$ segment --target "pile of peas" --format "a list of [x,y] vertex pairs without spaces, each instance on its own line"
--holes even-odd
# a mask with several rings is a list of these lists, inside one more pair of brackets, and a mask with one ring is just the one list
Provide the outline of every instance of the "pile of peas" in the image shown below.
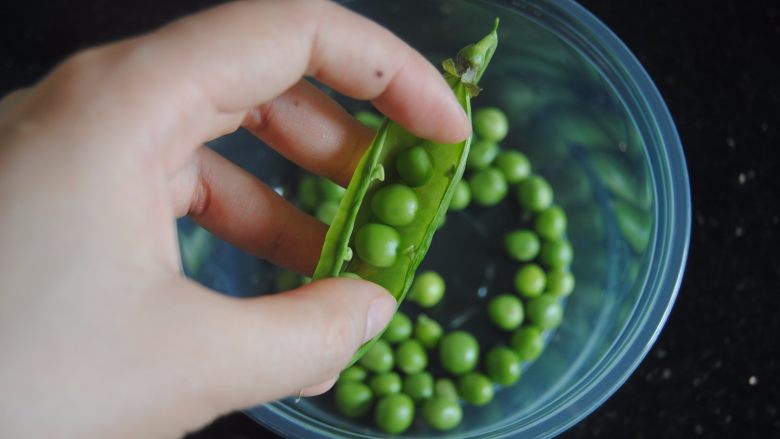
[[[489,320],[508,335],[506,341],[482,353],[477,338],[463,329],[445,333],[442,324],[421,312],[414,321],[403,312],[396,313],[379,341],[354,365],[342,372],[334,390],[335,404],[348,417],[366,417],[371,411],[376,425],[389,434],[401,434],[411,426],[417,413],[432,428],[443,431],[457,427],[462,420],[464,404],[482,406],[491,402],[498,387],[515,385],[520,380],[523,364],[535,360],[544,350],[546,332],[559,327],[563,316],[562,299],[572,293],[575,279],[569,269],[574,252],[566,236],[567,220],[564,210],[553,203],[553,189],[543,177],[532,172],[531,163],[523,153],[515,150],[503,150],[499,144],[506,136],[509,128],[506,116],[498,108],[489,107],[476,110],[473,118],[475,137],[467,163],[467,175],[457,184],[449,212],[463,211],[472,203],[484,208],[501,203],[513,189],[523,215],[522,227],[510,231],[502,238],[507,257],[519,264],[514,279],[514,293],[507,292],[490,297],[486,310]],[[426,170],[431,158],[422,147],[413,147],[397,158],[396,165],[401,179],[408,185],[392,184],[377,191],[370,203],[378,222],[366,224],[356,235],[355,245],[358,257],[379,268],[393,263],[397,246],[397,232],[392,228],[412,222],[418,201],[410,188],[426,184]],[[408,298],[421,309],[433,308],[443,300],[446,287],[443,277],[431,270],[417,274]],[[317,217],[327,223],[328,198],[322,195],[312,206]],[[359,114],[358,118],[370,125],[373,120],[370,114]]]
[[324,223],[330,225],[338,209],[341,200],[346,190],[346,189],[331,181],[322,177],[307,174],[300,180],[297,195],[298,203],[302,210],[314,216]]

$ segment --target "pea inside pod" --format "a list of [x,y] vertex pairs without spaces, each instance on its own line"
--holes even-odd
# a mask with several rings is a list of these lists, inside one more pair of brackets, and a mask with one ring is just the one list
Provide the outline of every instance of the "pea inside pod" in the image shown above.
[[[379,127],[375,138],[361,160],[331,222],[313,279],[336,277],[345,272],[353,273],[363,279],[377,283],[389,291],[400,305],[411,285],[416,271],[426,254],[434,234],[447,211],[456,187],[463,174],[469,152],[471,136],[458,144],[443,144],[416,137],[394,122],[385,119]],[[496,48],[498,20],[496,20],[492,31],[481,40],[462,49],[454,58],[443,61],[444,76],[467,116],[471,119],[471,98],[479,93],[478,83],[485,71]],[[377,338],[360,347],[352,362],[360,358]]]

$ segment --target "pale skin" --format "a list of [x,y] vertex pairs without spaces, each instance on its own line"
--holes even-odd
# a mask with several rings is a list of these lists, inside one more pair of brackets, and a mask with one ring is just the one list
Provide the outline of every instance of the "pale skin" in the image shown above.
[[394,312],[396,302],[386,291],[371,283],[346,279],[324,280],[271,297],[240,300],[219,295],[181,277],[174,219],[187,214],[217,235],[248,252],[304,274],[312,273],[327,227],[297,210],[252,176],[203,146],[205,142],[243,126],[300,166],[346,186],[360,156],[374,135],[303,78],[313,77],[347,96],[367,100],[418,136],[444,142],[456,142],[468,136],[470,124],[435,67],[384,28],[326,1],[282,1],[232,3],[180,20],[150,34],[77,53],[39,82],[0,101],[0,380],[0,437],[93,437],[132,438],[179,437],[228,412],[298,393],[312,395],[327,391],[359,345],[380,331]]

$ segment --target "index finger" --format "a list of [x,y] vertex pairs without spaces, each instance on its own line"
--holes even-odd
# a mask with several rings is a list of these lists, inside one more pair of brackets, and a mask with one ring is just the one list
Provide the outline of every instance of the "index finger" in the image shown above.
[[[102,78],[122,101],[121,123],[110,123],[105,126],[124,126],[127,134],[147,143],[151,137],[163,150],[168,170],[175,169],[203,142],[236,129],[249,109],[273,98],[295,84],[303,76],[312,76],[343,94],[359,99],[370,99],[379,110],[418,136],[444,142],[458,142],[470,133],[470,124],[440,73],[417,52],[381,26],[331,2],[311,0],[267,0],[231,3],[185,18],[130,43],[113,45],[118,54],[109,52],[105,59],[121,60],[118,67],[112,65]],[[116,117],[116,108],[93,108],[101,118]],[[95,76],[90,74],[89,90],[95,90]],[[114,128],[110,134],[115,139],[117,134]]]

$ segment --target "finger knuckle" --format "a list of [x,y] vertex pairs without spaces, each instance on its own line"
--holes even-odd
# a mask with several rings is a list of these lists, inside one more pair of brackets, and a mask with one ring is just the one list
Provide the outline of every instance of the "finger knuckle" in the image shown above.
[[250,131],[258,135],[261,135],[266,132],[271,124],[271,122],[274,112],[273,113],[274,105],[274,99],[265,103],[255,107],[248,111],[243,121],[242,125]]
[[82,50],[72,55],[65,60],[55,72],[54,77],[58,82],[73,83],[87,83],[94,80],[95,76],[102,67],[104,56],[103,50],[99,48],[92,48]]

